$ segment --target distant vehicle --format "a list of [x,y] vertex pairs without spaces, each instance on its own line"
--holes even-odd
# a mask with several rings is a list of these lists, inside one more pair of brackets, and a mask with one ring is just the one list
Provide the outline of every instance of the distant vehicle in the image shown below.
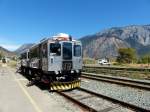
[[3,62],[1,63],[8,63],[9,62],[9,58],[5,57],[3,57],[1,61]]
[[103,58],[105,59],[100,59],[98,60],[98,64],[103,65],[110,65],[110,61],[109,63],[108,59],[107,59]]
[[2,60],[2,63],[6,63],[6,59],[4,57]]

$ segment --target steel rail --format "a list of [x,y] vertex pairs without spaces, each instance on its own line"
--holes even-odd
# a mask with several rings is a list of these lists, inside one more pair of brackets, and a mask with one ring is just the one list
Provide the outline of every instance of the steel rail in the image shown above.
[[[122,101],[108,96],[98,93],[92,91],[84,88],[77,88],[77,90],[88,93],[89,94],[96,96],[96,97],[104,99],[116,104],[118,104],[126,108],[128,108],[137,112],[150,112],[150,110],[146,109],[142,107],[140,107],[136,105]],[[63,92],[61,92],[57,91],[58,94],[66,98],[79,106],[84,109],[90,112],[99,112],[99,110],[97,110],[93,108],[92,108],[89,106],[88,106],[85,104],[79,101],[71,96],[66,94]]]
[[78,90],[89,93],[89,94],[94,95],[101,98],[108,100],[114,103],[116,103],[124,107],[129,108],[136,111],[137,112],[150,112],[150,110],[146,109],[142,107],[140,107],[136,105],[122,101],[108,96],[106,96],[102,94],[94,92],[90,90],[82,88],[78,88]]
[[139,81],[141,82],[135,81],[124,79],[116,78],[112,77],[114,78],[102,76],[91,75],[90,73],[82,73],[81,77],[84,78],[90,79],[94,80],[107,82],[117,84],[128,86],[141,89],[150,90],[150,84],[147,82],[143,82]]
[[136,71],[149,71],[150,73],[150,68],[138,68],[124,67],[117,67],[113,66],[115,67],[111,66],[96,66],[84,65],[83,68],[96,68],[105,69],[118,70],[123,70]]
[[96,77],[100,78],[98,77],[103,78],[111,79],[125,81],[130,82],[137,83],[145,85],[149,85],[150,87],[150,82],[146,82],[141,80],[141,81],[129,79],[125,79],[120,77],[116,77],[108,75],[104,75],[93,73],[82,72],[83,75],[86,75],[94,77]]
[[63,92],[57,91],[58,94],[66,98],[76,104],[80,107],[86,110],[86,111],[93,112],[99,112],[93,108],[92,108],[89,106],[88,106],[85,104],[79,101],[74,98],[72,98],[72,97],[68,95]]

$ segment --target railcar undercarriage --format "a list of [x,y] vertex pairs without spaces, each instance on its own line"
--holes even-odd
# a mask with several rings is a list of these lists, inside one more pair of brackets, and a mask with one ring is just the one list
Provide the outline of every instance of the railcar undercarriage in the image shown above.
[[54,91],[57,90],[61,91],[74,89],[80,87],[80,85],[81,81],[79,77],[81,75],[80,71],[79,73],[73,72],[75,73],[71,73],[71,71],[64,71],[60,74],[57,74],[57,75],[53,72],[49,72],[45,73],[41,70],[35,69],[31,68],[21,67],[21,73],[28,78],[29,82],[27,85],[27,86],[31,86],[40,82],[41,82],[47,85],[48,86],[49,86],[50,91]]

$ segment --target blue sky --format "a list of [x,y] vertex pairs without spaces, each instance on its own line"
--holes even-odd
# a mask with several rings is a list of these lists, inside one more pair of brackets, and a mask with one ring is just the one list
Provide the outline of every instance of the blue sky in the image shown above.
[[61,32],[70,34],[77,39],[81,37],[86,35],[95,33],[111,27],[132,25],[135,24],[141,25],[146,24],[150,24],[150,0],[0,0],[0,45],[10,50],[14,50],[21,45],[25,43],[33,43],[38,41],[45,37],[49,37],[56,34]]

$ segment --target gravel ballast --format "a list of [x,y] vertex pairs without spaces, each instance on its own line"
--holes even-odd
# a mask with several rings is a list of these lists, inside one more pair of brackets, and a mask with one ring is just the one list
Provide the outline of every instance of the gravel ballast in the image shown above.
[[107,111],[112,112],[132,112],[134,111],[127,108],[123,107],[118,104],[116,104],[107,100],[104,99],[90,94],[86,92],[81,91],[77,89],[78,90],[74,90],[70,92],[67,92],[65,93],[77,100],[91,107],[99,112],[109,112]]
[[88,79],[83,79],[82,77],[81,87],[85,88],[98,93],[108,96],[115,98],[122,101],[131,103],[138,106],[145,108],[150,110],[150,91],[143,90],[141,89],[137,89],[125,86],[114,84],[98,81],[96,81]]

